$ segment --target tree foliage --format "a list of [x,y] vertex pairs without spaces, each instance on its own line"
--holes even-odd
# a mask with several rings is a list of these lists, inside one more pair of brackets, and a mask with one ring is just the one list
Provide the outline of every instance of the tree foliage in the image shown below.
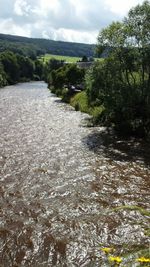
[[14,84],[18,82],[25,81],[34,80],[39,80],[43,79],[44,66],[42,62],[36,59],[35,61],[31,60],[31,58],[18,54],[16,54],[11,51],[6,51],[1,53],[0,54],[0,87],[2,87],[6,85],[7,84]]
[[17,55],[17,59],[19,67],[19,74],[20,78],[26,77],[27,79],[31,79],[32,81],[33,77],[35,68],[35,64],[34,63],[30,58],[19,55]]
[[141,135],[150,133],[150,3],[146,1],[141,5],[139,5],[129,11],[128,16],[121,22],[113,22],[111,25],[104,29],[99,33],[97,45],[99,49],[109,47],[109,56],[105,59],[103,63],[96,63],[89,73],[86,77],[86,83],[88,98],[90,103],[98,103],[104,105],[105,108],[100,119],[108,125],[113,125],[120,131],[128,133],[137,133]]
[[76,64],[67,64],[62,67],[61,67],[56,70],[52,70],[50,74],[50,78],[49,83],[51,85],[56,89],[62,89],[65,84],[68,89],[71,85],[75,86],[83,81],[84,77],[84,70],[79,68]]
[[4,70],[7,76],[8,83],[11,84],[16,83],[18,81],[19,75],[19,66],[17,60],[17,58],[15,54],[9,51],[7,52],[8,51],[1,53],[0,58],[1,62],[3,65]]

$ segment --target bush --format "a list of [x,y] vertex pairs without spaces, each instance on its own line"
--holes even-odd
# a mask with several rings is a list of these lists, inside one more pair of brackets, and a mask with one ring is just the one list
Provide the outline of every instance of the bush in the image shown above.
[[103,113],[104,111],[104,107],[102,106],[96,106],[90,109],[90,113],[92,116],[92,121],[94,125],[99,124],[100,121]]
[[70,96],[71,98],[68,88],[64,88],[62,91],[61,96],[63,101],[67,103],[71,102],[70,101]]
[[76,110],[81,110],[79,111],[87,113],[89,112],[89,108],[87,95],[86,92],[79,92],[81,93],[77,93],[74,97],[71,98],[70,103]]

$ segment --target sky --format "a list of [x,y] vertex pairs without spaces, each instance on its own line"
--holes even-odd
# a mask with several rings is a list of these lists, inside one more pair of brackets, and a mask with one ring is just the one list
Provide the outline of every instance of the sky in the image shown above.
[[95,43],[99,32],[101,29],[107,26],[113,21],[119,20],[120,21],[126,16],[130,8],[142,3],[144,0],[72,0],[0,0],[0,33],[10,34],[38,38],[37,37],[55,40],[69,41],[87,43]]

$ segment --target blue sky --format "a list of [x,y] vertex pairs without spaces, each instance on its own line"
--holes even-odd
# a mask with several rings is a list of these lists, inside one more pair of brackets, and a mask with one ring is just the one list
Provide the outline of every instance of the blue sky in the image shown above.
[[140,0],[129,0],[131,1],[123,0],[0,0],[0,33],[12,34],[30,37],[39,37],[57,40],[91,43],[96,43],[96,39],[99,31],[108,25],[113,21],[120,20],[125,16],[126,16],[130,8],[144,2]]

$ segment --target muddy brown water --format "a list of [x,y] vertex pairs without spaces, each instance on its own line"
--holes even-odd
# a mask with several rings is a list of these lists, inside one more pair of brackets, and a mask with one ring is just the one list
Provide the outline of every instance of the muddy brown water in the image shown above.
[[50,93],[44,82],[34,82],[5,87],[0,90],[0,163],[1,171],[0,190],[0,267],[35,266],[39,267],[46,266],[105,266],[100,248],[111,246],[115,247],[118,255],[122,253],[149,247],[149,238],[146,232],[149,226],[149,215],[144,211],[149,209],[150,196],[149,191],[149,182],[150,172],[149,165],[150,153],[147,145],[141,147],[138,142],[124,141],[118,139],[106,132],[104,128],[89,128],[85,126],[89,115],[74,111],[72,107],[63,103],[56,97]]

